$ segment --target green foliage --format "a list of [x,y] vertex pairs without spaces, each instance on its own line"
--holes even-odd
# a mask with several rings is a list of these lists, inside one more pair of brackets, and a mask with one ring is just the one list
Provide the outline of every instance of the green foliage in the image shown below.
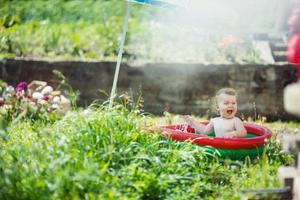
[[120,2],[115,0],[107,1],[103,0],[97,1],[87,0],[89,1],[67,1],[57,0],[55,1],[2,1],[0,11],[0,51],[4,54],[14,55],[20,57],[50,58],[63,59],[73,58],[88,59],[101,59],[105,58],[110,59],[115,56],[118,48],[118,38],[122,31],[123,17],[126,6],[125,1]]
[[61,120],[51,124],[27,121],[10,124],[7,128],[7,139],[0,139],[0,199],[7,199],[183,199],[236,199],[240,198],[240,189],[249,188],[279,187],[277,172],[279,165],[289,163],[288,155],[283,154],[279,156],[272,154],[280,151],[280,147],[276,146],[269,149],[261,159],[249,160],[242,162],[226,160],[220,161],[208,158],[201,146],[171,141],[162,137],[157,133],[150,133],[140,128],[146,118],[134,110],[130,111],[124,106],[117,105],[111,109],[106,106],[91,107],[83,111],[75,111],[70,113]]
[[[69,0],[35,0],[21,1],[13,0],[9,1],[1,0],[0,15],[0,58],[22,57],[38,59],[75,60],[116,60],[119,41],[123,30],[124,18],[126,11],[126,0],[87,0],[83,1]],[[239,35],[243,40],[242,44],[231,43],[227,41],[227,48],[220,48],[219,44],[224,38],[228,37],[228,33],[194,32],[191,36],[189,30],[184,30],[178,31],[178,26],[173,27],[171,24],[165,24],[160,21],[166,14],[164,9],[159,9],[141,5],[133,4],[129,21],[129,30],[126,37],[126,41],[124,49],[124,58],[130,60],[136,59],[158,61],[175,61],[179,59],[195,60],[200,62],[251,63],[256,63],[261,61],[258,54],[254,51],[249,40],[249,35]],[[184,39],[189,34],[189,40]],[[157,26],[152,22],[157,22]]]
[[70,99],[72,107],[75,109],[77,106],[76,101],[78,100],[80,93],[78,90],[74,90],[70,84],[69,83],[65,76],[58,70],[53,70],[53,74],[59,79],[58,81],[58,85],[56,89],[60,91],[62,90],[68,97]]

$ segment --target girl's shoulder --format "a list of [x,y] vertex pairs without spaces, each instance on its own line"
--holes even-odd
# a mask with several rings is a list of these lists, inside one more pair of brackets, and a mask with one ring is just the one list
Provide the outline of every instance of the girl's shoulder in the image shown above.
[[215,118],[211,118],[210,121],[211,123],[221,120],[221,117],[213,117]]
[[242,122],[241,118],[237,117],[234,117],[234,121]]

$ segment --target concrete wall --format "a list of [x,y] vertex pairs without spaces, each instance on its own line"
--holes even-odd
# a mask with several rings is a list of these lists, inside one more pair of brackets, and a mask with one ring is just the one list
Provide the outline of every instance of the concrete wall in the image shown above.
[[[151,113],[160,114],[166,109],[174,113],[187,114],[211,115],[214,114],[214,106],[212,98],[217,90],[223,87],[234,87],[238,92],[239,114],[241,115],[254,117],[259,115],[266,116],[270,119],[293,119],[294,117],[286,113],[283,108],[283,88],[288,84],[296,81],[296,73],[294,68],[289,65],[257,65],[253,64],[243,65],[234,64],[230,65],[177,64],[170,63],[166,64],[155,63],[132,67],[125,64],[121,66],[118,83],[118,95],[127,92],[136,96],[142,93],[144,110]],[[98,90],[102,90],[110,94],[115,68],[115,62],[54,62],[38,61],[16,60],[11,59],[0,62],[0,79],[14,85],[21,81],[43,80],[49,82],[50,85],[57,85],[57,78],[53,75],[52,70],[56,69],[62,72],[66,76],[73,88],[81,92],[80,105],[88,105],[93,101],[100,98],[106,100]]]

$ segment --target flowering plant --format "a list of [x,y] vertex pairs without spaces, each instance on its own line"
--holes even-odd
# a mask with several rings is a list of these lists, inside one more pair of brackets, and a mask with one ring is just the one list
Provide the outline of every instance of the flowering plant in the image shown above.
[[47,83],[42,81],[34,81],[29,84],[25,82],[20,82],[15,88],[12,86],[8,86],[5,84],[0,85],[0,119],[5,120],[9,122],[13,120],[18,120],[24,118],[28,118],[34,120],[39,119],[49,121],[53,121],[69,110],[71,110],[70,101],[62,95],[60,91],[53,91],[52,87],[47,85]]

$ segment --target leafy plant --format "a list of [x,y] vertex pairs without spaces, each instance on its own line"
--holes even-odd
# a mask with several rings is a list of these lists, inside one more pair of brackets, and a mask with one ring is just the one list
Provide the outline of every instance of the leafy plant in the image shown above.
[[70,84],[69,83],[65,76],[58,70],[53,70],[53,74],[59,79],[58,83],[57,90],[63,90],[69,98],[71,100],[71,104],[75,109],[77,106],[76,101],[77,101],[80,94],[81,93],[77,90],[74,90]]
[[280,165],[286,164],[289,156],[285,154],[278,156],[274,153],[280,150],[279,146],[266,151],[265,155],[261,158],[256,160],[237,161],[209,159],[202,147],[188,143],[176,142],[161,137],[159,132],[151,133],[141,128],[145,120],[155,121],[155,118],[142,115],[132,109],[127,109],[124,105],[116,104],[113,108],[103,105],[89,108],[83,111],[73,111],[60,120],[53,124],[45,123],[22,121],[10,124],[7,129],[9,137],[4,140],[0,138],[0,176],[0,199],[7,199],[75,199],[180,199],[184,197],[190,199],[240,199],[240,189],[253,188],[280,187],[277,175],[277,170]]
[[0,94],[0,111],[1,115],[0,120],[5,122],[5,124],[13,121],[15,122],[22,119],[36,120],[40,120],[48,122],[52,122],[56,120],[61,117],[62,112],[64,112],[60,100],[61,96],[52,96],[53,89],[50,85],[43,88],[35,87],[31,87],[25,82],[20,82],[15,89],[13,86],[7,86],[1,87]]

